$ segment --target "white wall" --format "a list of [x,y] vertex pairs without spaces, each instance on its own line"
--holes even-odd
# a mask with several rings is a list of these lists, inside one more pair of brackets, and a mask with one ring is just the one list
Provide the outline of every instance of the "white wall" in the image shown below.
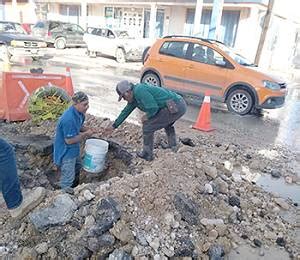
[[89,26],[95,26],[93,27],[101,26],[99,27],[105,26],[104,8],[104,5],[94,4],[89,4],[88,25]]
[[186,7],[174,6],[170,8],[169,23],[169,29],[164,33],[168,35],[177,34],[183,34],[184,30],[184,26],[186,17]]
[[235,49],[237,50],[244,56],[253,62],[255,58],[258,44],[260,38],[261,30],[260,22],[261,24],[262,11],[256,7],[252,8],[245,8],[241,10],[240,21],[238,27],[236,40],[235,45]]
[[34,23],[37,21],[37,17],[35,12],[34,5],[30,4],[31,3],[22,4],[18,3],[17,6],[17,10],[13,10],[12,5],[6,3],[4,9],[2,10],[3,16],[3,20],[15,22],[28,23]]

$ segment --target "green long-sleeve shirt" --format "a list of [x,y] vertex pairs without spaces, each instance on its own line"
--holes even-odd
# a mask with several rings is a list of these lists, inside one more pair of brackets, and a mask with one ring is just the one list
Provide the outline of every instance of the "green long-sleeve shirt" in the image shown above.
[[139,109],[147,114],[147,118],[149,119],[156,115],[159,110],[166,107],[166,101],[171,100],[178,101],[181,97],[175,93],[167,89],[146,84],[136,84],[133,88],[133,101],[127,104],[115,121],[113,125],[116,128],[121,125],[126,118],[130,115],[135,108],[139,108]]

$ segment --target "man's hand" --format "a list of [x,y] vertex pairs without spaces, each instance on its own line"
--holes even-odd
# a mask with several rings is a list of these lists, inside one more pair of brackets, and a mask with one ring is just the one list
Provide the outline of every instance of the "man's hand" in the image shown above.
[[95,132],[95,130],[93,129],[88,129],[84,132],[83,133],[84,137],[87,138],[91,137]]

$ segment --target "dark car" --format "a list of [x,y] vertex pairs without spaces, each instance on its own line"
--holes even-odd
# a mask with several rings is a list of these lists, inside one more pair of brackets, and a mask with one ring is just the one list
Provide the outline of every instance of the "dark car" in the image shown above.
[[33,35],[42,39],[48,43],[48,45],[54,45],[55,48],[59,49],[63,49],[67,47],[87,46],[86,45],[83,40],[84,31],[83,28],[76,24],[57,21],[39,21],[33,26],[32,31],[32,35]]
[[19,23],[3,21],[0,21],[0,54],[2,60],[10,60],[14,56],[28,57],[32,57],[33,59],[44,56],[47,45],[44,41],[32,36],[28,35]]

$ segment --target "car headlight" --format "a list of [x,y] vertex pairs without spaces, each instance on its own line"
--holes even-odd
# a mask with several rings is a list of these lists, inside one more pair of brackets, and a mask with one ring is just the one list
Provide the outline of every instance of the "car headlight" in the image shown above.
[[23,47],[24,43],[20,41],[12,40],[10,44],[12,47]]
[[265,80],[263,81],[264,87],[268,88],[272,90],[280,90],[281,88],[279,84],[275,82],[267,81],[269,80]]

